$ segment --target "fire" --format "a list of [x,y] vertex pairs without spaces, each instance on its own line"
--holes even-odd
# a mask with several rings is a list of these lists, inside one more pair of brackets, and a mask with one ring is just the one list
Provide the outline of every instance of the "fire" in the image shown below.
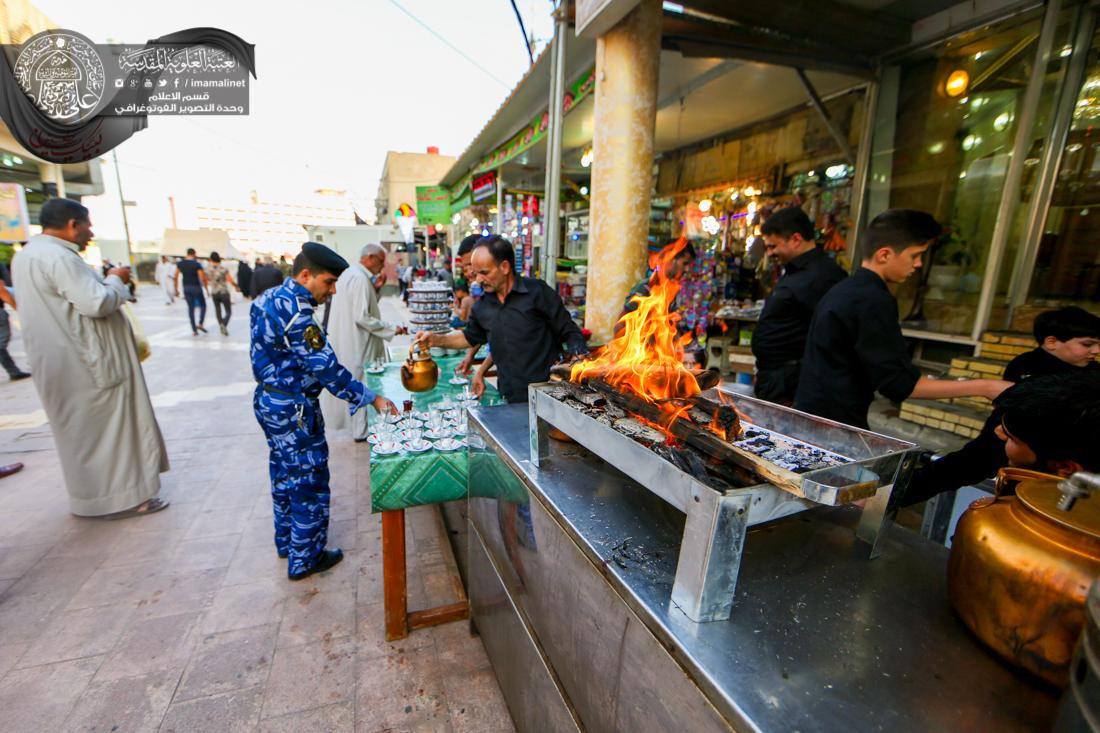
[[[616,325],[616,337],[593,358],[575,364],[571,370],[570,380],[577,383],[597,378],[621,392],[632,393],[650,402],[666,404],[669,422],[685,410],[684,401],[700,393],[700,388],[693,374],[683,366],[684,346],[691,340],[691,333],[677,336],[677,324],[681,318],[680,314],[670,309],[680,288],[679,282],[668,277],[666,270],[687,244],[687,239],[682,237],[650,257],[651,276],[648,296],[637,296],[631,301],[638,306],[634,311],[624,314]],[[681,407],[673,407],[672,402],[678,402]]]

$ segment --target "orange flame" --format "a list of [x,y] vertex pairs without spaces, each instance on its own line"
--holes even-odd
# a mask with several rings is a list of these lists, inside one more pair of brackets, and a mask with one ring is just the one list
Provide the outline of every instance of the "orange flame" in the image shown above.
[[691,339],[690,333],[677,337],[677,324],[682,316],[670,308],[680,288],[679,282],[668,277],[666,271],[687,244],[686,238],[682,237],[650,257],[650,267],[654,270],[649,282],[650,295],[631,298],[637,309],[622,315],[616,326],[616,337],[593,358],[575,364],[571,370],[571,382],[583,382],[590,378],[600,379],[622,392],[633,393],[651,402],[662,402],[670,422],[689,408],[672,406],[668,401],[691,397],[701,392],[696,379],[683,365],[684,347]]

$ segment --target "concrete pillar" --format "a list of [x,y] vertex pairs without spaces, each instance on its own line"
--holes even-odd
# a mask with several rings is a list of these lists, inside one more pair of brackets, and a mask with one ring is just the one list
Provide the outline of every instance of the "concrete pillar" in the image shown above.
[[593,332],[596,343],[609,341],[627,292],[645,275],[651,195],[661,30],[661,0],[644,0],[597,41],[594,128],[587,290],[586,325]]
[[63,170],[60,164],[42,162],[38,163],[39,175],[44,190],[49,196],[64,197],[66,196],[65,184]]

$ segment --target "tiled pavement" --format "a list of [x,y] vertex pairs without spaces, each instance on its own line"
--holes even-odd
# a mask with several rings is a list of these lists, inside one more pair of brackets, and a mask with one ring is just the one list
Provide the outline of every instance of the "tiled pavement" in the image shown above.
[[[245,306],[236,303],[231,337],[190,335],[182,305],[165,306],[152,288],[144,288],[137,312],[152,337],[154,355],[144,365],[173,468],[163,476],[163,495],[173,506],[153,516],[115,521],[82,519],[70,516],[49,426],[36,425],[37,398],[32,384],[0,382],[0,464],[23,460],[25,470],[0,482],[0,731],[351,731],[494,732],[514,729],[481,643],[462,622],[416,632],[398,644],[383,638],[379,518],[370,513],[367,451],[344,437],[332,436],[333,508],[332,543],[345,548],[346,560],[332,571],[291,584],[272,546],[265,443],[251,413]],[[452,601],[455,566],[436,507],[413,509],[408,516],[410,608]],[[402,317],[392,298],[383,302],[392,318]],[[18,335],[11,352],[25,364]]]

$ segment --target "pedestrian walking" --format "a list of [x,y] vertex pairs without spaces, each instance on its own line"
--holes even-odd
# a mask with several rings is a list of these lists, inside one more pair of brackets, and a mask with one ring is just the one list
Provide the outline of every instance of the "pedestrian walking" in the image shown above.
[[[347,368],[357,380],[362,381],[365,366],[374,362],[388,360],[386,343],[396,335],[407,333],[405,328],[385,322],[381,318],[376,288],[372,279],[381,273],[385,265],[386,251],[380,244],[370,243],[362,248],[359,261],[351,264],[340,276],[337,282],[337,293],[326,307],[332,309],[328,324],[330,342],[339,362]],[[321,404],[326,424],[333,429],[350,429],[354,439],[361,441],[367,438],[367,411],[363,410],[350,417],[345,407],[335,396],[322,393]]]
[[105,278],[86,264],[79,255],[93,235],[87,208],[68,198],[52,198],[42,206],[39,217],[43,234],[33,236],[14,259],[13,268],[26,348],[35,384],[53,434],[73,514],[84,516],[123,516],[147,514],[164,508],[169,504],[157,497],[160,487],[159,474],[170,469],[165,446],[148,393],[130,324],[121,309],[128,299],[129,268],[112,268]]
[[14,310],[18,308],[14,296],[8,288],[11,284],[10,271],[5,263],[0,263],[0,364],[8,374],[11,381],[16,381],[30,377],[30,373],[21,370],[7,351],[11,336],[11,330],[9,317],[5,308],[10,307]]
[[455,281],[453,270],[453,264],[449,256],[443,260],[440,266],[436,271],[436,279],[446,282],[449,288],[454,289]]
[[[204,324],[206,312],[206,301],[204,293],[208,286],[208,280],[202,264],[198,262],[195,248],[189,248],[185,259],[179,262],[174,280],[176,296],[179,296],[179,286],[182,279],[184,299],[187,305],[188,315],[193,334],[197,336],[199,332],[207,333]],[[199,312],[197,321],[195,314],[196,308]]]
[[338,362],[332,348],[313,316],[316,305],[326,302],[336,290],[337,277],[349,266],[345,260],[326,246],[309,241],[295,259],[292,276],[279,287],[268,290],[250,306],[251,343],[250,352],[253,374],[258,384],[254,394],[254,413],[266,436],[269,448],[269,472],[272,484],[275,547],[280,557],[288,557],[288,578],[296,581],[330,568],[342,560],[343,554],[339,548],[326,549],[330,498],[327,442],[318,398],[323,388],[350,404],[351,415],[371,404],[380,412],[397,413],[392,401],[369,390]]
[[221,334],[228,337],[228,325],[231,315],[232,308],[230,286],[236,288],[237,284],[224,266],[221,265],[221,258],[218,252],[212,252],[210,256],[211,266],[208,276],[209,288]]
[[155,278],[165,297],[166,305],[172,305],[175,300],[175,282],[176,266],[167,255],[162,255],[156,267],[155,274]]
[[284,278],[280,270],[275,266],[270,258],[261,258],[252,274],[250,291],[252,298],[256,298],[268,289],[277,287],[283,283]]
[[247,261],[243,259],[238,263],[237,276],[237,284],[238,289],[245,298],[251,298],[251,283],[253,271]]

